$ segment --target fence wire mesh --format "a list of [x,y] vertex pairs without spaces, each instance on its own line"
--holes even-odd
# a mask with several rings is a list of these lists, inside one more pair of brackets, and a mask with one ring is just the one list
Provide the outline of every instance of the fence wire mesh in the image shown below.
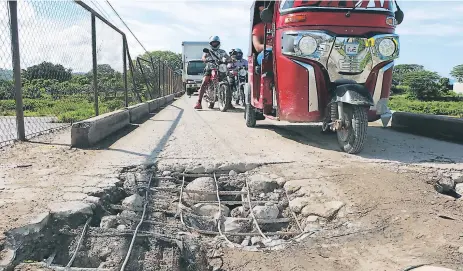
[[[24,123],[26,139],[50,131],[65,127],[75,122],[141,102],[167,95],[182,90],[181,76],[176,74],[162,59],[156,59],[147,54],[139,57],[131,56],[129,48],[123,32],[114,28],[98,17],[98,13],[82,2],[77,3],[71,0],[51,1],[17,0],[17,20],[12,20],[9,1],[0,1],[0,147],[11,141],[19,139],[17,122]],[[17,22],[18,31],[22,94],[14,87],[12,29]],[[19,111],[24,113],[24,119],[16,116],[16,102],[15,95],[23,98],[23,108]],[[92,37],[92,17],[95,17],[95,41]],[[94,86],[94,78],[93,66],[96,62],[96,90]],[[93,47],[96,43],[95,51],[96,61],[94,64]],[[103,18],[108,19],[108,14],[104,10]],[[127,89],[123,80],[127,79]],[[124,57],[127,64],[124,68]],[[102,7],[98,5],[100,12]]]
[[22,76],[21,75],[24,106],[26,138],[45,131],[69,125],[69,123],[93,116],[94,114],[91,96],[92,88],[90,84],[91,78],[88,73],[92,69],[91,35],[90,14],[71,1],[18,1],[18,21]]
[[[123,79],[123,70],[124,72],[123,59],[124,55],[123,48],[123,39],[122,35],[100,20],[97,17],[95,22],[96,30],[96,35],[97,71],[98,96],[99,114],[101,114],[120,109],[125,107],[125,91]],[[133,104],[134,100],[130,99],[128,104]]]
[[15,112],[14,89],[14,82],[12,68],[11,42],[8,3],[5,0],[0,3],[0,47],[1,45],[0,54],[0,147],[3,142],[8,142],[16,138],[16,125]]

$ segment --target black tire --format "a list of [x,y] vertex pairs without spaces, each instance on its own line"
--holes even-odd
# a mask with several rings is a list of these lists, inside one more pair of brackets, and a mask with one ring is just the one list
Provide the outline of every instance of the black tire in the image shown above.
[[355,106],[347,104],[344,104],[344,116],[349,124],[347,128],[339,130],[337,132],[338,143],[343,151],[350,154],[356,154],[360,152],[364,147],[367,136],[368,120],[367,113],[365,108],[361,106]]
[[244,91],[244,87],[243,85],[241,86],[239,92],[240,90],[240,95],[239,95],[241,99],[243,106],[245,105],[245,96]]
[[246,126],[249,127],[255,127],[256,125],[256,114],[251,104],[246,104],[245,107],[245,114]]
[[188,96],[191,96],[193,92],[191,89],[187,89],[187,91],[186,91]]
[[231,105],[231,95],[229,86],[226,84],[221,84],[219,87],[218,100],[219,106],[219,110],[222,112],[226,112],[229,108],[230,103]]

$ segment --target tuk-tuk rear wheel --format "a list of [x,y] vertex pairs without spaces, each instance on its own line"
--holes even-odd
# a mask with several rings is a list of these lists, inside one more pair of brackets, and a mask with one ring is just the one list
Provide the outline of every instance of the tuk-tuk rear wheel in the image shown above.
[[245,104],[245,114],[246,126],[249,127],[255,127],[256,125],[256,114],[251,104]]
[[345,104],[344,107],[344,118],[347,123],[347,127],[339,130],[337,132],[338,143],[343,151],[350,154],[355,154],[360,152],[363,148],[366,140],[368,124],[368,120],[367,113],[364,107],[360,106],[356,106]]

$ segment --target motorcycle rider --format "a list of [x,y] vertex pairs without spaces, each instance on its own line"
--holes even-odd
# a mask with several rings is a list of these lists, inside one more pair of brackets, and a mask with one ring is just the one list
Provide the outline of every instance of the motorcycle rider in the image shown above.
[[[212,74],[212,68],[215,64],[211,63],[207,63],[205,69],[205,71],[201,86],[199,92],[198,100],[197,103],[194,108],[197,109],[202,109],[202,105],[201,104],[207,85],[210,81],[210,78]],[[225,57],[228,61],[230,58],[225,50],[221,49],[220,50],[221,41],[220,43],[220,38],[217,36],[211,36],[209,40],[210,50],[211,48],[212,53],[220,59],[224,58]],[[208,54],[207,53],[203,53],[202,59],[204,63],[211,60],[215,59]]]
[[[248,62],[247,60],[243,58],[243,53],[241,49],[237,48],[231,50],[230,55],[233,60],[233,63],[228,64],[228,68],[233,70],[237,70],[242,67],[248,68]],[[237,91],[239,88],[238,86],[239,82],[237,81],[235,81]],[[239,104],[239,100],[235,103],[238,105]],[[231,107],[235,108],[232,106],[231,106]]]
[[237,48],[238,49],[234,49],[230,52],[230,56],[235,60],[232,64],[229,64],[231,68],[236,69],[243,66],[248,67],[248,62],[247,60],[243,58],[243,53],[241,49]]

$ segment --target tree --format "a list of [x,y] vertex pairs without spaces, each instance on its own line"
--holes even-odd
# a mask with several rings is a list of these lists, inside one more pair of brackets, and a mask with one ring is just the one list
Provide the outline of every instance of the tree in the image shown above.
[[140,56],[145,59],[150,60],[150,56],[157,63],[158,60],[166,61],[168,66],[172,68],[173,70],[182,69],[182,59],[181,54],[176,53],[171,51],[151,51]]
[[422,71],[424,70],[424,66],[415,64],[399,64],[399,65],[393,67],[393,83],[395,86],[399,85],[403,85],[404,76],[409,73],[418,71]]
[[410,94],[416,98],[422,100],[431,100],[439,95],[440,85],[439,83],[440,77],[436,72],[433,72],[424,70],[415,71],[406,73],[403,80],[403,84],[410,87]]
[[6,80],[0,79],[0,100],[13,99],[14,97],[14,90],[13,81],[11,80]]
[[439,79],[439,81],[440,91],[444,93],[448,93],[452,88],[450,84],[450,79],[445,77],[443,77]]
[[458,65],[453,68],[450,74],[460,83],[462,83],[463,81],[463,64],[459,65]]
[[23,77],[28,80],[41,79],[53,79],[62,82],[70,80],[72,77],[72,70],[64,68],[61,64],[55,64],[48,62],[43,62],[40,64],[29,67],[25,70],[22,71]]

